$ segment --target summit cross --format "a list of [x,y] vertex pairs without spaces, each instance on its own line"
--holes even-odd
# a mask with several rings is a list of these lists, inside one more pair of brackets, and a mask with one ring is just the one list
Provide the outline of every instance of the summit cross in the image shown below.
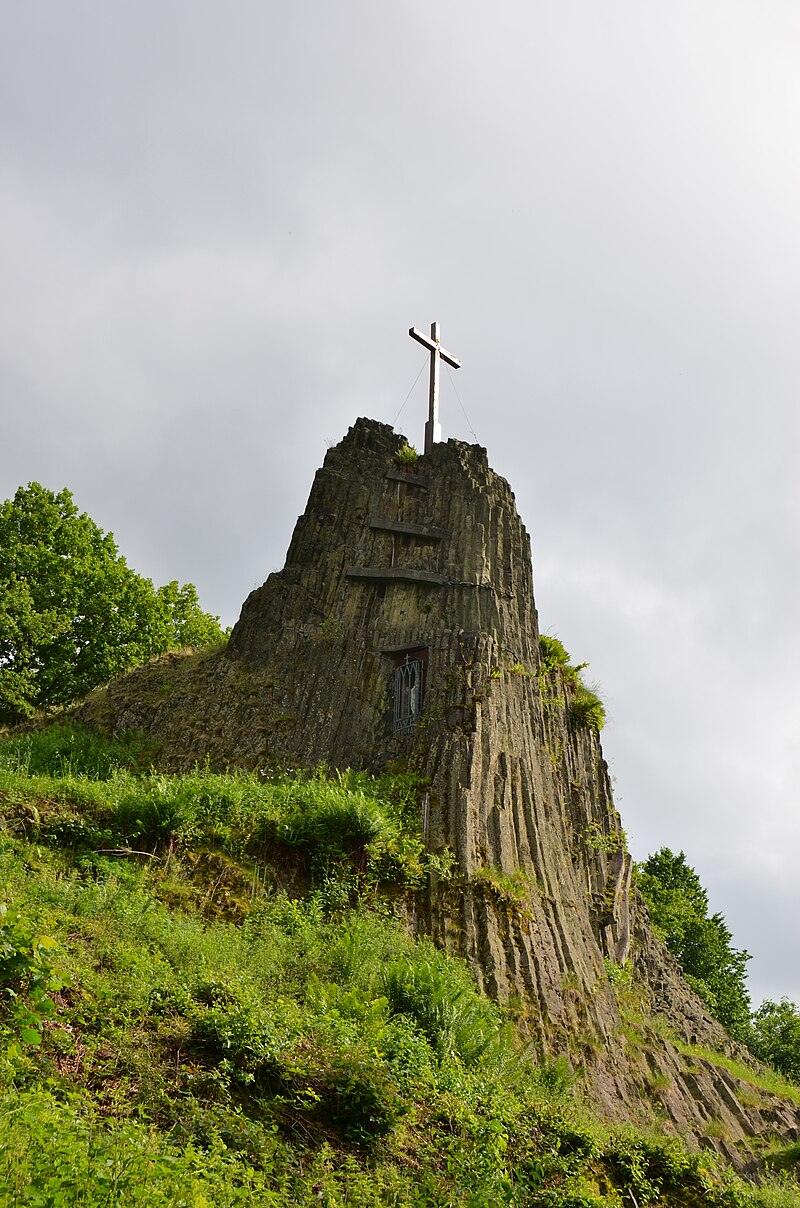
[[441,441],[441,425],[439,421],[439,364],[440,358],[455,369],[461,368],[461,361],[441,347],[439,339],[439,323],[434,321],[431,325],[430,338],[414,327],[409,329],[409,335],[430,351],[429,414],[425,429],[424,454],[430,453],[434,443]]

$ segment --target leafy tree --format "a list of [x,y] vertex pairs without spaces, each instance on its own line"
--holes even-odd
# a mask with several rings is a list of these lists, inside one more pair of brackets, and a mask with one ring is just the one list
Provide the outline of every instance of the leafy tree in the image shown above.
[[185,645],[209,646],[225,639],[217,618],[201,612],[194,585],[173,582],[155,590],[152,582],[133,571],[119,553],[112,534],[103,532],[86,513],[79,513],[68,489],[56,494],[36,483],[31,483],[0,505],[0,723],[14,722],[43,707],[65,704],[157,653]]
[[648,908],[656,931],[679,962],[687,980],[706,1002],[710,1010],[734,1038],[747,1043],[750,1039],[750,1005],[746,985],[746,966],[751,954],[732,946],[732,935],[721,913],[709,914],[708,896],[695,871],[688,865],[684,852],[675,855],[669,848],[662,848],[637,867],[637,881]]
[[756,1056],[768,1063],[796,1083],[800,1083],[800,1009],[786,998],[782,998],[779,1004],[771,1000],[765,1000],[751,1018],[753,1027],[751,1047]]

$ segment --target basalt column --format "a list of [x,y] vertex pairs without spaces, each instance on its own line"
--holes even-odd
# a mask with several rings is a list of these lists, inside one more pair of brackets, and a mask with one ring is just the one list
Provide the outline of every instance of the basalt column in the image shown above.
[[[437,445],[410,470],[397,465],[402,439],[386,426],[361,419],[329,454],[314,481],[306,511],[296,526],[285,567],[248,598],[231,639],[228,656],[271,671],[273,683],[271,756],[307,763],[380,767],[390,758],[412,757],[432,781],[427,820],[430,847],[455,852],[459,875],[458,894],[435,894],[426,927],[471,958],[489,990],[501,999],[520,993],[532,994],[548,1030],[571,1023],[563,979],[588,992],[602,971],[604,957],[622,962],[629,950],[628,890],[630,871],[596,733],[570,724],[567,688],[541,668],[529,541],[507,482],[489,468],[484,449],[453,441]],[[518,910],[502,909],[503,886],[509,878],[528,899]]]
[[[275,690],[269,711],[283,720],[270,739],[270,753],[311,763],[315,761],[364,766],[426,750],[434,735],[471,729],[475,715],[472,699],[453,697],[453,686],[488,637],[497,653],[506,647],[530,666],[536,655],[536,620],[532,594],[529,540],[517,516],[509,486],[489,469],[484,449],[453,442],[438,445],[412,469],[401,469],[395,457],[404,441],[385,425],[360,419],[339,445],[329,451],[314,480],[306,511],[298,520],[283,570],[274,574],[244,602],[227,654],[252,669],[269,669]],[[399,730],[394,722],[396,669],[406,661],[423,663],[418,698],[408,726]]]

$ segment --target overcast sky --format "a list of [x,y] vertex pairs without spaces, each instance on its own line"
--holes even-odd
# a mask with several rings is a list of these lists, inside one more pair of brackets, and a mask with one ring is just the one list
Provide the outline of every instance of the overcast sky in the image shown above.
[[[557,633],[603,688],[611,714],[603,739],[633,853],[640,858],[663,844],[685,851],[751,961],[752,997],[800,997],[800,784],[798,388],[800,381],[800,10],[794,0],[516,0],[294,1],[234,0],[5,0],[0,49],[0,398],[0,499],[31,480],[72,491],[78,506],[114,535],[131,566],[157,581],[194,581],[205,608],[232,624],[247,593],[280,564],[324,450],[361,414],[393,423],[426,356],[406,330],[441,321],[443,343],[464,363],[442,382],[444,435],[479,441],[513,488],[533,541],[536,596],[542,629]],[[396,425],[421,447],[427,395],[423,372]]]

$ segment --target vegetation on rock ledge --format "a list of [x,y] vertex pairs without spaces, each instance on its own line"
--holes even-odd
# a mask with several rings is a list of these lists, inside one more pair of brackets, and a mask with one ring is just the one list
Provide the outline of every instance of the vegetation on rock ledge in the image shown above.
[[606,721],[606,710],[596,685],[590,686],[584,682],[581,673],[588,665],[587,663],[573,665],[570,661],[570,656],[560,639],[551,635],[542,634],[539,638],[539,646],[542,668],[545,674],[558,672],[568,690],[567,714],[569,725],[574,729],[590,729],[599,734]]
[[395,459],[398,466],[402,468],[412,468],[416,467],[419,457],[418,450],[406,441],[399,446],[395,455]]

